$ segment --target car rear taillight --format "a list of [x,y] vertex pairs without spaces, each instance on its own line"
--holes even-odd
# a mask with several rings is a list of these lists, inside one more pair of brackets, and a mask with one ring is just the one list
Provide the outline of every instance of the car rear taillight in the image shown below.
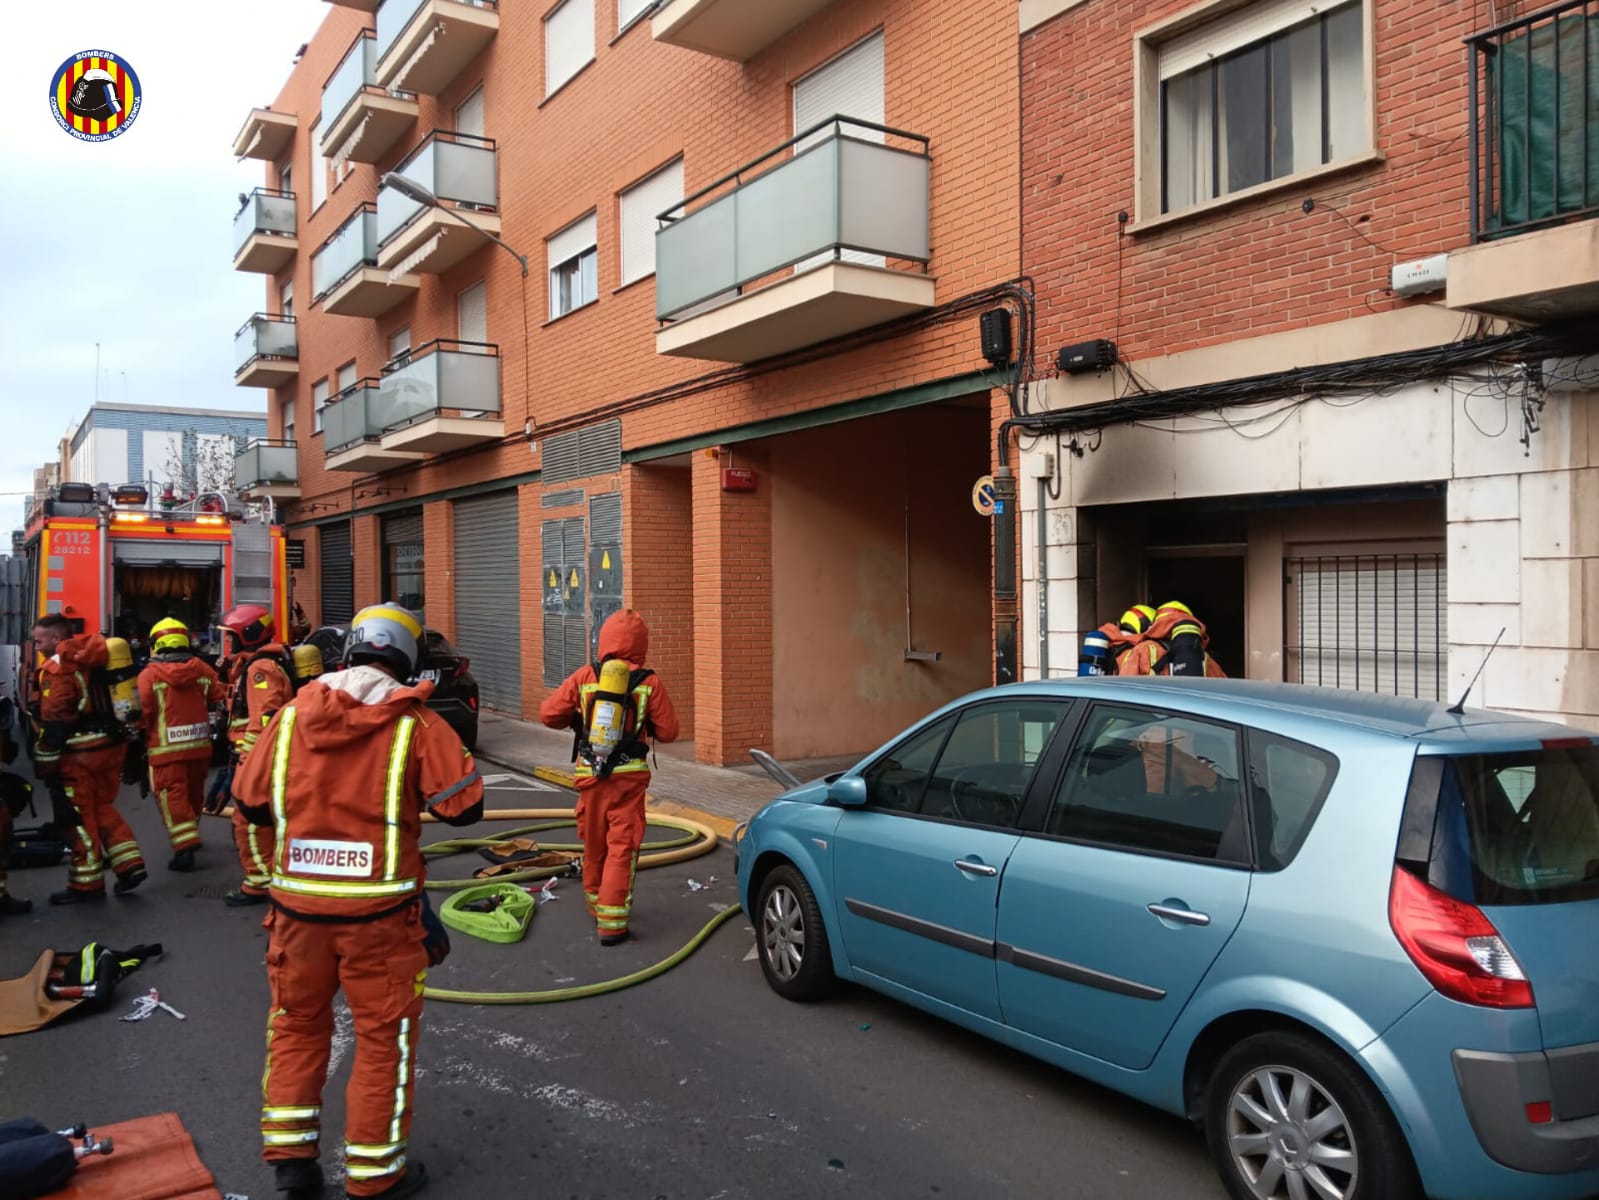
[[1497,1008],[1526,1008],[1535,1005],[1531,987],[1516,959],[1491,922],[1480,909],[1437,890],[1398,865],[1392,879],[1389,906],[1390,923],[1400,943],[1420,971],[1441,994],[1465,1003]]
[[469,697],[467,702],[470,708],[475,712],[478,708],[478,697],[474,695]]

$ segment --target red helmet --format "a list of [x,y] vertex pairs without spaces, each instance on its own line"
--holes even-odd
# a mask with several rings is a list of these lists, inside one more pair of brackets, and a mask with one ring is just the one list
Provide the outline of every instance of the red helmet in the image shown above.
[[234,635],[238,640],[242,650],[252,650],[268,644],[272,636],[272,619],[268,610],[261,605],[246,604],[235,607],[222,618],[221,627]]

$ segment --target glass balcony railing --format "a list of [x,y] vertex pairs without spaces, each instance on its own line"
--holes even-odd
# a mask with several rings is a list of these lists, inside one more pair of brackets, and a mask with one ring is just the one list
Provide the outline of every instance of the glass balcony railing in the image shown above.
[[330,455],[364,442],[377,440],[382,432],[379,379],[368,377],[360,380],[334,397],[323,411],[323,440],[325,453]]
[[499,414],[501,405],[498,346],[450,340],[439,340],[423,345],[386,370],[382,376],[380,403],[384,431],[390,431],[428,417],[450,412],[462,415]]
[[366,87],[374,85],[377,56],[373,31],[364,29],[360,32],[340,63],[323,87],[321,107],[323,133],[333,128],[353,101]]
[[[926,137],[836,116],[813,127],[660,215],[656,241],[658,319],[663,319],[821,254],[862,254],[926,264],[929,256],[929,151]],[[887,144],[886,137],[917,146],[914,150]]]
[[356,210],[311,256],[311,273],[313,300],[325,296],[357,270],[365,266],[375,266],[377,261],[376,208],[371,202],[363,202]]
[[[378,59],[384,57],[430,0],[382,0],[376,12],[376,54]],[[493,9],[497,8],[496,0],[452,0],[453,3],[459,3],[478,8]]]
[[[495,210],[498,206],[497,181],[497,153],[493,139],[435,129],[395,171],[425,187],[448,206],[457,206],[471,210]],[[379,192],[377,202],[377,234],[379,246],[384,245],[416,218],[424,206],[385,185]]]
[[297,330],[294,318],[261,313],[256,313],[235,334],[235,355],[236,373],[258,358],[267,358],[297,360]]
[[1469,102],[1470,211],[1473,241],[1529,231],[1574,218],[1599,217],[1599,26],[1599,0],[1570,0],[1500,25],[1468,40],[1472,50]]
[[244,207],[234,217],[234,248],[236,256],[252,237],[258,234],[293,237],[297,232],[295,194],[290,192],[259,188],[251,192]]
[[241,489],[272,485],[282,486],[298,484],[297,446],[294,441],[253,440],[236,456],[234,470],[234,484]]

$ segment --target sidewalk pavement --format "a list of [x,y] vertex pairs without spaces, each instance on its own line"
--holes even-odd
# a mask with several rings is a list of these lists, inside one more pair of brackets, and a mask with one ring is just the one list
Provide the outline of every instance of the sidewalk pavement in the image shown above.
[[[694,761],[692,743],[660,744],[653,755],[649,809],[681,815],[708,825],[723,838],[730,838],[737,823],[747,820],[762,806],[781,792],[782,787],[753,762],[733,767],[716,767]],[[476,756],[485,762],[571,788],[572,734],[491,712],[480,711]],[[864,753],[839,757],[804,760],[782,764],[803,781],[844,770],[864,758]]]

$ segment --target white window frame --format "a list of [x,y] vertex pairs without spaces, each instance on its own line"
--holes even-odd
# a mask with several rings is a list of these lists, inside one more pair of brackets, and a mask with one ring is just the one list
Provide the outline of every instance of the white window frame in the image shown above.
[[[481,137],[486,134],[486,102],[484,86],[480,85],[454,108],[455,132]],[[461,113],[476,101],[479,118],[478,128],[470,130],[463,129],[461,123]]]
[[633,24],[649,13],[655,4],[655,0],[617,0],[618,24],[618,34],[628,29]]
[[[553,321],[597,301],[597,232],[596,213],[592,211],[564,228],[546,240],[547,273],[549,282],[549,320]],[[560,297],[562,278],[576,278],[578,282],[577,296],[582,297],[582,283],[586,273],[593,280],[594,294],[563,307]],[[585,259],[593,261],[592,270],[585,271]]]
[[315,213],[326,200],[329,192],[328,170],[328,159],[320,152],[318,131],[320,124],[320,120],[310,129],[311,177],[310,212]]
[[282,401],[281,411],[282,437],[284,441],[293,442],[294,438],[296,400],[291,396]]
[[[1195,216],[1382,158],[1375,144],[1375,0],[1261,0],[1241,6],[1236,0],[1206,0],[1134,34],[1135,232]],[[1254,43],[1347,2],[1362,5],[1364,147],[1337,160],[1221,195],[1170,213],[1161,212],[1163,172],[1161,125],[1162,55],[1168,75],[1177,67],[1199,66],[1213,58]]]
[[324,377],[314,383],[312,389],[313,419],[312,434],[320,434],[323,430],[323,411],[328,401],[330,393],[330,378]]
[[618,242],[621,287],[653,275],[656,269],[655,246],[656,216],[684,200],[684,159],[679,156],[620,193],[618,200]]
[[545,98],[551,96],[595,59],[595,19],[594,0],[565,0],[544,18]]
[[293,317],[294,311],[293,278],[291,277],[279,286],[279,315],[285,317]]

